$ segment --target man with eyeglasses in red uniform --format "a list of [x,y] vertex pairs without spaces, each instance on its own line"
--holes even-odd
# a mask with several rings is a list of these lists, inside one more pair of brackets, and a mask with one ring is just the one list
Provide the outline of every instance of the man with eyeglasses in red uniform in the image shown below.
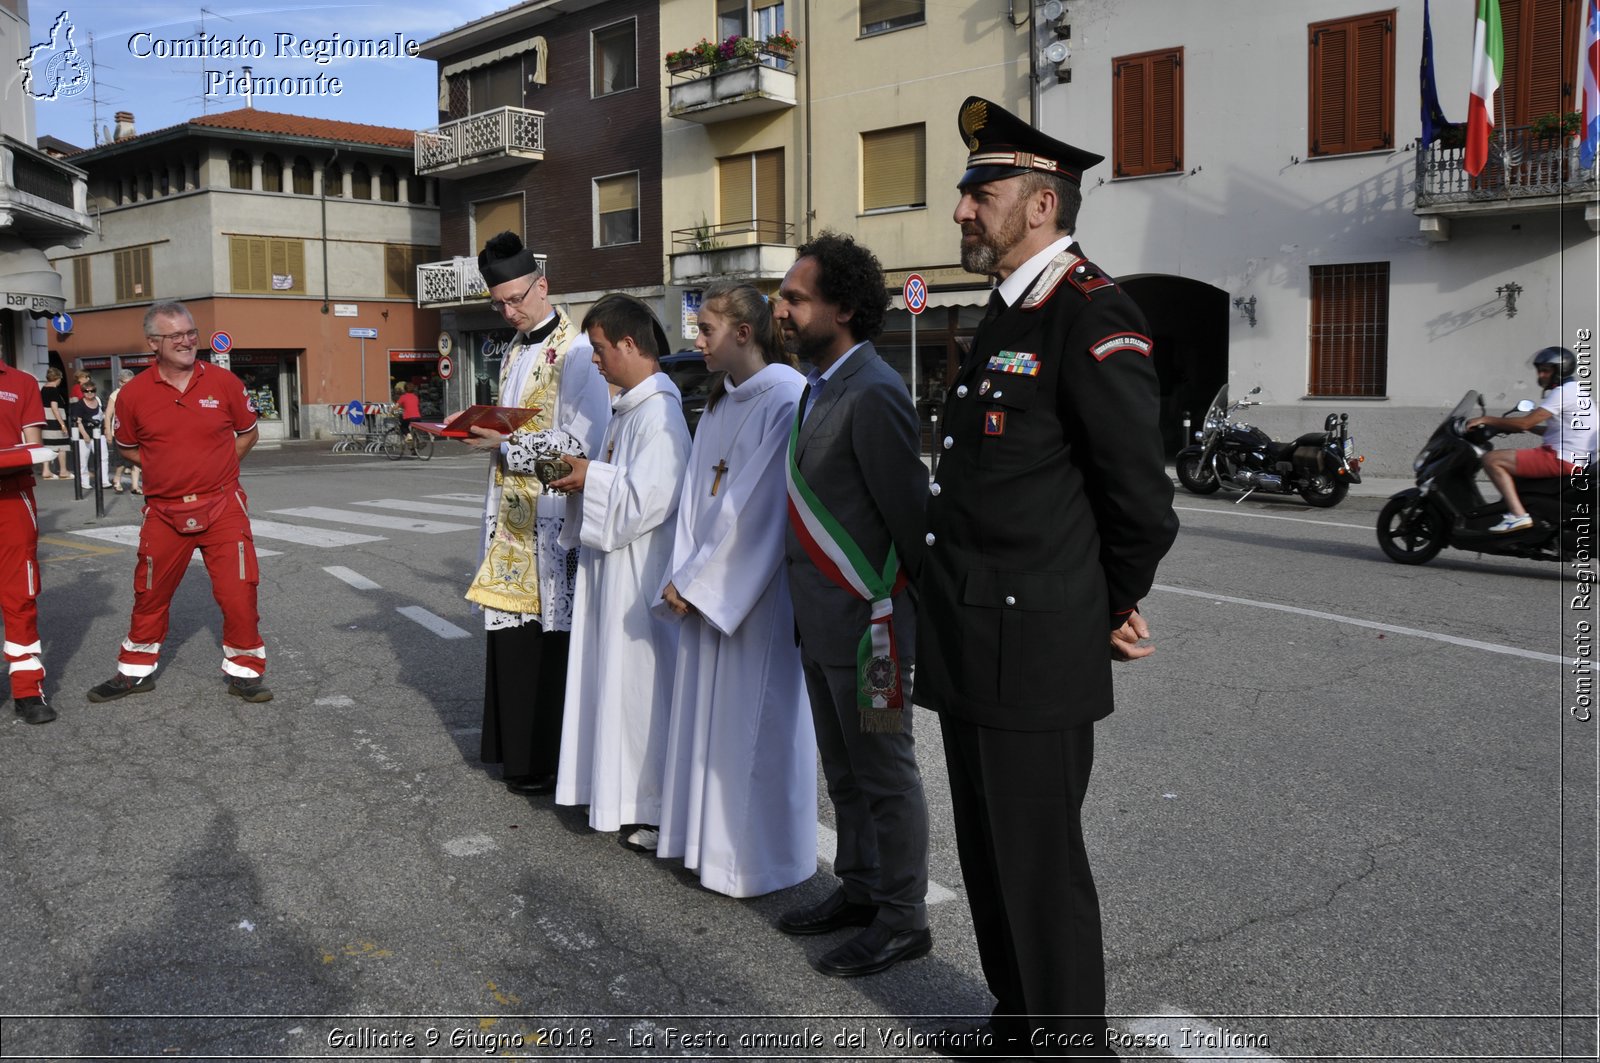
[[120,649],[117,674],[87,692],[90,702],[103,702],[154,689],[158,657],[167,632],[170,602],[197,547],[201,552],[223,620],[223,668],[228,693],[250,702],[266,702],[273,696],[261,681],[266,662],[257,609],[258,567],[244,493],[239,486],[239,463],[257,441],[256,415],[240,379],[227,370],[196,359],[199,335],[189,310],[179,302],[153,304],[144,316],[144,331],[156,363],[122,388],[111,434],[122,455],[143,468],[146,503],[134,580],[134,603],[129,632]]

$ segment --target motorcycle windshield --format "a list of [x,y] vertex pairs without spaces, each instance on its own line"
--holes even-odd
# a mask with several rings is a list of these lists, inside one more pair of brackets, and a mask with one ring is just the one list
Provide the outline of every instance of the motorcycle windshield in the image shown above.
[[1207,411],[1202,425],[1208,443],[1212,436],[1226,426],[1228,406],[1228,386],[1226,382],[1218,391]]
[[1418,455],[1415,465],[1419,469],[1441,451],[1443,447],[1448,441],[1458,438],[1457,426],[1474,415],[1481,404],[1479,393],[1470,389],[1436,429]]

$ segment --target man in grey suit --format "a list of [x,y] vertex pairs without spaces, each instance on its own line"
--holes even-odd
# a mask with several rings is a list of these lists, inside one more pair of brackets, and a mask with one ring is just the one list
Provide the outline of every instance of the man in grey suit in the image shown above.
[[787,566],[803,665],[828,790],[835,807],[838,843],[834,869],[842,884],[822,903],[782,915],[778,927],[790,934],[820,934],[846,927],[866,928],[817,962],[820,972],[837,978],[873,974],[931,950],[925,905],[928,837],[926,804],[914,753],[909,673],[915,640],[915,605],[908,590],[921,564],[929,476],[921,460],[915,412],[900,376],[875,351],[869,339],[880,331],[888,301],[879,260],[847,236],[825,232],[801,246],[774,303],[774,317],[789,350],[813,365],[790,444]]

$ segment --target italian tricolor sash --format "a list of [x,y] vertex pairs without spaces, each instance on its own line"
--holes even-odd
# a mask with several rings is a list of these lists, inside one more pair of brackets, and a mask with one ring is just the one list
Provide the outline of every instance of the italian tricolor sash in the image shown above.
[[901,687],[898,655],[892,621],[894,596],[907,582],[891,542],[882,571],[875,571],[849,533],[826,509],[806,482],[798,467],[797,442],[804,409],[797,410],[788,445],[786,472],[789,522],[814,565],[835,584],[870,604],[870,622],[859,643],[857,662],[857,699],[863,732],[896,733],[903,728],[904,693]]

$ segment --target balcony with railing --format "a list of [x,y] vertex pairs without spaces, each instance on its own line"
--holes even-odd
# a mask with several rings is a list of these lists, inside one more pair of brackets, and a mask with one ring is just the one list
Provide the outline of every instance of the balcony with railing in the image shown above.
[[750,50],[750,54],[719,61],[670,65],[669,116],[703,124],[710,124],[795,107],[797,98],[796,62],[791,50],[759,45]]
[[1569,136],[1539,135],[1531,124],[1496,130],[1491,138],[1488,162],[1475,178],[1464,169],[1464,146],[1444,146],[1438,141],[1421,147],[1418,153],[1414,213],[1422,217],[1424,231],[1448,234],[1447,219],[1451,216],[1552,210],[1584,203],[1591,229],[1600,223],[1600,211],[1596,210],[1596,167],[1582,168],[1577,141]]
[[8,136],[0,137],[0,229],[41,246],[56,244],[78,247],[94,227],[87,211],[86,173]]
[[[417,269],[417,306],[422,309],[452,307],[481,304],[489,300],[489,292],[474,257],[457,257],[446,261],[418,264]],[[541,272],[546,268],[546,255],[534,255]]]
[[419,175],[470,176],[543,160],[545,149],[545,115],[541,112],[513,106],[505,106],[446,123],[433,129],[414,133],[415,168]]
[[725,277],[747,280],[780,280],[794,262],[793,226],[781,221],[769,219],[751,219],[675,230],[671,234],[670,270],[671,282],[678,285],[702,283],[714,277]]

